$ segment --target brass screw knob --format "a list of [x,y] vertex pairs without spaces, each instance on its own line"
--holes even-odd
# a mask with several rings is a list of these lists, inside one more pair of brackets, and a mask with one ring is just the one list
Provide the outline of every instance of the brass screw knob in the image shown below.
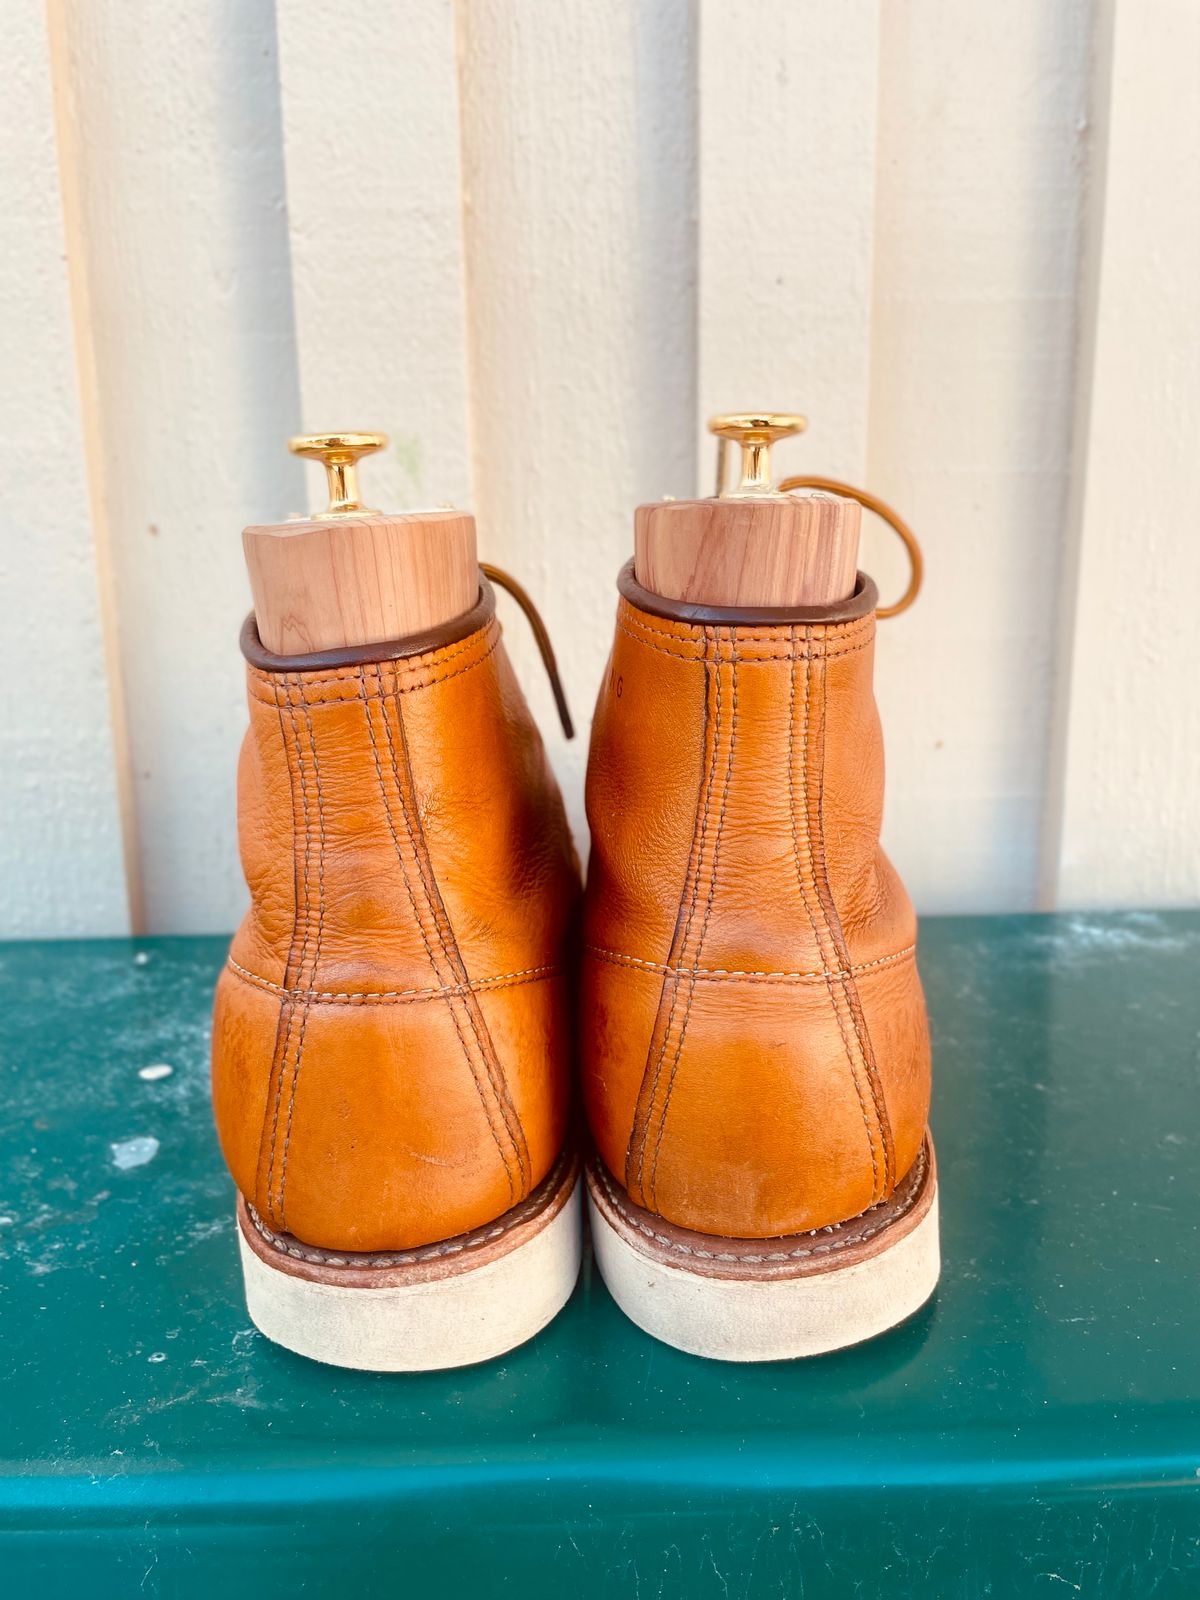
[[298,456],[318,460],[324,465],[328,477],[329,505],[325,510],[316,514],[318,521],[350,516],[374,516],[383,514],[362,505],[358,498],[356,463],[364,456],[384,448],[387,444],[387,435],[380,433],[333,433],[289,438],[289,450]]
[[[808,424],[805,417],[793,414],[771,413],[717,415],[709,420],[708,428],[718,439],[717,495],[722,498],[752,498],[774,495],[770,472],[770,449],[775,440],[802,432]],[[741,447],[740,481],[732,488],[725,488],[725,451],[728,443],[736,443]]]

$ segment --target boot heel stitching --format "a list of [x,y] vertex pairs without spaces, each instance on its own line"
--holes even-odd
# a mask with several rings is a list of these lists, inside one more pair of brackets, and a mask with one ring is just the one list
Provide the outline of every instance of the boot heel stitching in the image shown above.
[[562,965],[550,964],[474,980],[462,985],[444,985],[405,989],[380,991],[367,989],[334,991],[285,987],[247,969],[230,956],[225,963],[229,969],[246,982],[275,994],[297,1001],[359,1005],[399,1003],[439,999],[470,992],[482,992],[518,986],[563,974]]
[[529,1185],[524,1135],[515,1107],[512,1103],[494,1045],[469,982],[467,971],[434,875],[420,819],[416,813],[415,793],[410,797],[409,790],[414,783],[403,716],[398,698],[395,703],[398,735],[408,784],[401,789],[396,750],[385,708],[384,729],[411,847],[434,928],[445,959],[462,991],[449,1005],[461,1004],[490,1084],[495,1104],[516,1159],[520,1175],[519,1189],[512,1196],[520,1200],[528,1193]]
[[[679,944],[679,960],[681,965],[687,950],[699,894],[700,877],[709,821],[712,788],[715,777],[720,727],[720,678],[718,670],[715,688],[715,726],[710,727],[708,679],[709,634],[705,632],[703,645],[705,678],[703,706],[705,744],[711,736],[709,759],[697,800],[688,870],[691,879],[690,894],[686,878],[683,895],[688,897],[688,909]],[[651,1072],[648,1057],[626,1158],[627,1181],[642,1188],[644,1180],[646,1149],[662,1067],[673,1026],[681,979],[671,984],[671,997],[658,1053]],[[667,988],[665,981],[660,994],[658,1011],[660,1015]]]
[[[792,852],[798,889],[820,959],[831,1006],[841,1039],[867,1139],[872,1172],[872,1194],[877,1197],[880,1187],[875,1142],[851,1045],[837,997],[816,910],[812,904],[805,874],[816,875],[808,811],[811,693],[811,659],[805,654],[804,663],[801,735],[799,754],[803,778],[805,863],[801,861],[800,836],[800,814],[797,802],[795,767],[796,672],[794,659],[789,676],[788,767],[789,807],[792,836]],[[794,627],[791,631],[793,649],[797,640]]]
[[[320,964],[325,910],[325,845],[324,799],[320,766],[312,718],[304,697],[304,688],[297,674],[297,687],[308,735],[316,793],[317,827],[318,832],[317,847],[318,919],[309,985],[315,985]],[[282,1153],[279,1189],[279,1214],[282,1225],[286,1222],[285,1193],[294,1113],[310,1009],[309,1001],[305,1000],[302,1007],[299,1036],[291,1079]],[[306,830],[310,832],[307,804],[305,810]],[[311,889],[306,887],[306,905],[310,904]],[[298,740],[298,762],[303,762]]]
[[855,981],[849,971],[850,963],[849,951],[830,887],[825,853],[824,792],[826,769],[824,754],[827,723],[828,672],[821,671],[821,723],[822,755],[818,773],[816,853],[819,857],[819,870],[815,875],[815,883],[825,916],[826,927],[837,958],[837,976],[854,1033],[871,1097],[875,1118],[874,1130],[879,1140],[883,1161],[883,1196],[889,1195],[895,1186],[894,1153],[890,1122],[884,1100],[872,1043]]
[[[419,907],[395,821],[391,797],[385,780],[375,728],[371,700],[379,703],[379,712],[386,722],[382,677],[376,665],[380,693],[369,696],[365,666],[359,668],[364,713],[387,826],[393,845],[405,889],[430,967],[443,991],[448,990],[444,974],[437,960]],[[487,1124],[501,1160],[511,1194],[515,1191],[510,1163],[494,1121],[493,1112],[462,1028],[454,999],[447,993],[447,1006],[455,1032],[478,1093]]]
[[[731,627],[730,636],[731,713],[729,741],[722,793],[714,838],[705,911],[688,978],[688,990],[686,1004],[658,1127],[651,1167],[650,1193],[657,1205],[657,1173],[669,1109],[683,1053],[696,987],[697,971],[703,952],[714,902],[719,862],[737,740],[738,702],[737,670],[738,660],[736,638]],[[717,629],[716,666],[718,690],[720,685],[720,629]]]

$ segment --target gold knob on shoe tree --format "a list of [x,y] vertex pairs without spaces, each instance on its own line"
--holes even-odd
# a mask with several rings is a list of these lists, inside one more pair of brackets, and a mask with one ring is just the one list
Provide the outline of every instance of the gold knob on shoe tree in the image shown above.
[[[770,448],[778,439],[802,432],[807,426],[806,418],[792,413],[722,414],[709,419],[708,428],[718,438],[717,495],[721,498],[757,498],[776,495],[770,477]],[[727,443],[737,443],[741,449],[740,480],[733,488],[725,488],[725,455]]]
[[299,456],[320,461],[324,465],[328,479],[329,504],[325,510],[316,514],[317,521],[354,516],[377,516],[383,514],[365,506],[358,500],[357,463],[364,456],[384,448],[388,441],[384,433],[335,433],[293,437],[289,439],[289,451]]

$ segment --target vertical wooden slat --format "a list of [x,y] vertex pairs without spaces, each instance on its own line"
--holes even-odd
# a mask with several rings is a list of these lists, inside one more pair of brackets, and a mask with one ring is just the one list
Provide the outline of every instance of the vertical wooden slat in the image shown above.
[[1186,0],[1166,0],[1149,7],[1104,0],[1099,37],[1096,107],[1102,159],[1097,161],[1089,242],[1095,253],[1086,282],[1085,333],[1071,530],[1075,542],[1062,601],[1068,644],[1059,681],[1055,723],[1057,756],[1049,805],[1045,897],[1060,906],[1187,904],[1200,900],[1200,661],[1195,614],[1200,584],[1200,542],[1195,533],[1200,495],[1200,107],[1194,78],[1200,61],[1200,11]]
[[584,839],[580,807],[587,724],[611,636],[616,569],[632,552],[632,513],[638,501],[691,491],[695,473],[694,41],[690,6],[681,0],[649,6],[630,0],[603,5],[571,0],[551,6],[515,6],[504,0],[473,0],[458,7],[474,481],[483,555],[513,569],[544,607],[583,737],[566,747],[556,731],[553,706],[523,622],[513,619],[506,636],[565,785],[578,834]]
[[[1081,181],[1086,143],[1088,3],[1017,0],[1003,7],[954,5],[948,0],[908,0],[882,7],[882,60],[868,482],[908,516],[925,545],[928,583],[914,611],[880,627],[877,678],[889,759],[885,841],[923,910],[1025,909],[1035,903],[1059,597],[1058,581],[1072,421]],[[871,532],[863,556],[887,593],[898,593],[904,573],[883,532]]]
[[[390,450],[363,466],[363,485],[370,504],[392,509],[446,503],[465,506],[470,494],[458,113],[452,0],[398,6],[385,0],[347,6],[334,0],[283,0],[278,9],[281,92],[301,404],[305,430],[380,429],[390,434]],[[319,504],[324,475],[314,470],[309,480],[309,503]]]
[[[834,7],[817,0],[771,5],[754,0],[701,0],[699,54],[699,427],[712,412],[762,408],[803,412],[811,419],[808,435],[777,448],[777,470],[817,472],[860,479],[866,455],[872,243],[875,194],[879,8],[877,0],[854,0]],[[701,491],[712,493],[714,442],[701,431]]]
[[266,0],[198,6],[179,0],[144,8],[97,0],[92,5],[58,5],[66,120],[79,202],[78,239],[91,325],[76,330],[94,354],[98,403],[94,444],[110,545],[131,749],[147,926],[152,930],[228,929],[244,901],[234,835],[234,780],[237,748],[245,718],[237,628],[249,601],[238,536],[244,523],[276,518],[301,500],[300,472],[282,446],[298,422],[272,7]]
[[106,690],[105,649],[90,523],[85,445],[72,333],[71,303],[56,153],[50,51],[44,11],[31,5],[16,8],[6,26],[5,135],[0,154],[0,369],[0,429],[7,468],[0,504],[0,576],[4,619],[0,637],[0,931],[2,937],[118,934],[129,929],[113,731]]

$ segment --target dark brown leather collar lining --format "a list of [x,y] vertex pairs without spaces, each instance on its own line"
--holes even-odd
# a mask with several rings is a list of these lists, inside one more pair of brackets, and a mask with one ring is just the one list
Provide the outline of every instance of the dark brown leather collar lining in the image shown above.
[[642,587],[634,577],[634,565],[631,559],[620,571],[617,584],[621,596],[639,610],[669,620],[692,625],[744,627],[784,627],[800,625],[828,625],[858,620],[876,610],[878,598],[876,585],[870,577],[860,572],[853,595],[844,601],[828,606],[779,608],[740,607],[712,607],[664,598]]
[[434,628],[396,640],[297,655],[279,656],[267,651],[260,640],[253,610],[247,617],[240,633],[241,651],[251,665],[265,672],[290,673],[342,668],[417,657],[462,640],[486,626],[495,614],[495,594],[486,577],[480,572],[478,600],[471,610]]

